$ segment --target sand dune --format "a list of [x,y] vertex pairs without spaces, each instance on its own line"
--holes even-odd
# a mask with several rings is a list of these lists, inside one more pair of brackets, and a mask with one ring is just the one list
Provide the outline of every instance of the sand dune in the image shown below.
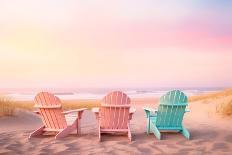
[[82,121],[82,135],[77,135],[73,134],[61,140],[54,140],[54,136],[52,135],[41,136],[28,140],[29,133],[42,124],[41,120],[34,113],[18,111],[16,116],[0,118],[0,154],[179,154],[232,154],[232,119],[228,117],[223,117],[215,113],[215,104],[203,102],[192,102],[189,107],[191,112],[186,114],[184,121],[185,128],[188,128],[191,134],[191,140],[186,140],[180,133],[164,133],[161,141],[157,140],[153,134],[146,135],[145,130],[146,121],[145,114],[141,108],[146,106],[153,107],[157,106],[156,99],[144,99],[132,104],[137,110],[131,123],[133,138],[132,143],[128,143],[127,137],[123,135],[119,136],[111,135],[102,135],[103,142],[98,143],[97,128],[96,121],[93,114],[89,111],[85,111]]

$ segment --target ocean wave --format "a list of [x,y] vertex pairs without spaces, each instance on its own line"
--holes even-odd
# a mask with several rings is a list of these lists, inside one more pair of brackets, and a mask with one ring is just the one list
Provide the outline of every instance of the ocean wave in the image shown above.
[[[53,93],[57,96],[62,100],[66,100],[91,99],[101,99],[108,93],[102,93],[104,92],[98,93],[88,93],[66,92],[62,92],[60,93]],[[124,91],[129,97],[134,98],[138,98],[155,97],[160,97],[169,91],[165,90],[126,90],[128,91]],[[33,101],[36,94],[37,93],[10,93],[10,94],[5,95],[15,100],[20,101]],[[188,96],[196,95],[198,94],[210,92],[214,92],[217,90],[205,90],[190,89],[182,91]]]

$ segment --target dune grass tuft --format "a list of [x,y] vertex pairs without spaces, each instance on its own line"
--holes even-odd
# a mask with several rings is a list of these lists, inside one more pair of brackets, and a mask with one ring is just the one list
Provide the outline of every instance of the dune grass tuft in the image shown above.
[[13,116],[15,109],[15,107],[11,99],[3,96],[1,96],[0,99],[0,116]]
[[224,115],[231,116],[232,114],[232,95],[227,97],[226,97],[223,99],[217,101],[216,111],[219,113],[223,114]]
[[216,112],[220,113],[220,114],[228,116],[232,116],[232,89],[228,89],[223,91],[213,93],[209,93],[193,96],[189,98],[190,103],[191,102],[198,101],[203,101],[212,102],[216,103]]
[[31,111],[34,109],[34,102],[32,101],[14,101],[14,105],[16,109],[17,108]]

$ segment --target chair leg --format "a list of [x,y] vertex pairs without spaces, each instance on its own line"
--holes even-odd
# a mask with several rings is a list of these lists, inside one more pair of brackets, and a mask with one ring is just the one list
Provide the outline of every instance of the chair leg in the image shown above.
[[101,135],[100,124],[99,127],[99,142],[101,142]]
[[80,119],[77,119],[76,122],[77,134],[79,134],[80,136],[81,132],[81,128],[80,130],[81,123]]
[[33,132],[29,135],[29,139],[34,136],[41,135],[45,132],[44,131],[45,126],[43,126],[39,128]]
[[146,130],[147,134],[150,134],[150,118],[147,118],[147,132]]
[[58,133],[55,137],[55,139],[57,139],[65,137],[76,128],[72,128],[71,126],[69,126],[67,127]]
[[152,129],[154,134],[158,140],[161,140],[161,134],[157,127],[154,125],[152,125]]
[[130,143],[132,141],[132,137],[129,124],[128,125],[128,137]]
[[189,131],[185,128],[183,127],[181,131],[180,131],[184,137],[185,137],[189,140],[190,139],[190,135]]

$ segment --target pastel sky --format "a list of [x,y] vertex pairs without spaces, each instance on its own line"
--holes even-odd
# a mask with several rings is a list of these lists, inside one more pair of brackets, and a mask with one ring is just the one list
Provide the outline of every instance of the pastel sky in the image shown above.
[[42,0],[38,1],[24,0],[0,0],[0,7],[0,84],[1,88],[44,88],[48,87],[61,88],[84,88],[95,87],[99,88],[110,87],[232,87],[232,1],[222,0],[152,0],[119,0],[114,2],[107,0]]

